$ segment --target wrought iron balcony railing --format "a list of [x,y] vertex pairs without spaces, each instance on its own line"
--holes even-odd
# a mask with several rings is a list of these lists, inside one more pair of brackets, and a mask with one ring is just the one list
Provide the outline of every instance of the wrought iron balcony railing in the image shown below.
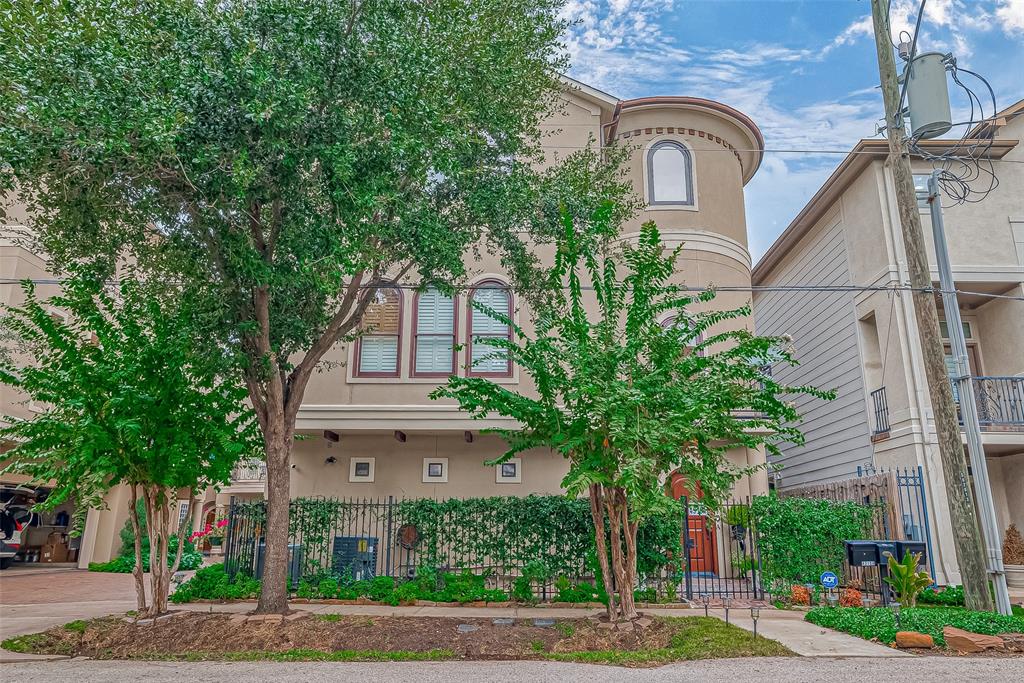
[[1002,376],[978,376],[971,378],[976,399],[980,424],[984,427],[1007,427],[1017,429],[1024,429],[1024,377]]
[[256,461],[250,461],[248,462],[242,462],[236,465],[232,473],[232,482],[261,482],[266,480],[267,474],[266,462]]
[[871,392],[871,397],[874,415],[874,420],[872,436],[886,435],[890,432],[889,411],[887,401],[886,388],[883,386]]

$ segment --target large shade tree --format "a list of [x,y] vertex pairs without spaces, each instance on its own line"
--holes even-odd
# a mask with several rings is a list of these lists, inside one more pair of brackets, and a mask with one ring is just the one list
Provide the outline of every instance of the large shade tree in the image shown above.
[[[32,283],[25,283],[26,300],[21,306],[9,308],[0,322],[17,342],[8,358],[0,362],[0,382],[14,388],[39,410],[31,419],[14,419],[0,430],[0,436],[15,446],[5,454],[5,471],[28,475],[33,482],[54,487],[42,506],[50,509],[72,498],[81,510],[101,506],[104,493],[122,484],[130,488],[129,518],[134,530],[135,580],[140,617],[166,612],[171,577],[178,567],[189,525],[176,523],[180,500],[186,501],[191,512],[201,491],[227,483],[237,458],[259,452],[254,417],[244,402],[246,391],[237,377],[227,374],[227,358],[197,341],[197,312],[187,300],[166,304],[166,294],[129,279],[110,291],[96,278],[81,274],[66,282],[61,294],[44,301],[37,296]],[[152,601],[147,604],[139,508],[143,509],[148,542]]]
[[[589,494],[599,559],[611,619],[636,617],[632,591],[637,579],[637,528],[646,515],[668,511],[673,503],[664,490],[667,477],[676,472],[699,484],[705,504],[714,509],[727,496],[736,480],[755,468],[732,466],[725,455],[731,449],[764,447],[773,454],[782,441],[800,442],[796,411],[784,398],[793,392],[827,395],[812,388],[781,386],[763,368],[774,362],[791,362],[784,339],[754,335],[736,322],[749,315],[751,309],[714,310],[714,291],[691,293],[676,283],[679,249],[667,251],[653,222],[642,226],[638,241],[616,253],[608,243],[565,214],[563,235],[547,283],[553,299],[536,310],[534,334],[528,335],[510,319],[501,318],[516,331],[513,339],[482,339],[532,378],[536,393],[522,394],[517,388],[476,377],[452,377],[433,396],[454,399],[478,420],[500,415],[518,420],[519,428],[489,430],[505,438],[510,448],[495,464],[534,448],[557,451],[568,460],[569,470],[562,483],[569,496]],[[612,209],[607,206],[593,223],[606,235]]]
[[308,382],[331,346],[358,333],[364,312],[382,283],[405,278],[418,282],[450,282],[464,275],[463,255],[471,245],[484,244],[505,256],[507,269],[521,277],[535,264],[516,233],[554,205],[543,193],[567,191],[581,177],[603,176],[613,196],[624,187],[590,154],[568,172],[558,168],[539,178],[530,170],[542,147],[538,124],[558,102],[562,0],[97,0],[93,2],[10,0],[0,14],[0,56],[0,189],[17,191],[32,215],[32,229],[57,266],[83,258],[111,265],[124,256],[178,284],[217,321],[208,334],[243,361],[244,381],[262,432],[268,470],[267,553],[259,612],[286,611],[289,468],[297,415]]

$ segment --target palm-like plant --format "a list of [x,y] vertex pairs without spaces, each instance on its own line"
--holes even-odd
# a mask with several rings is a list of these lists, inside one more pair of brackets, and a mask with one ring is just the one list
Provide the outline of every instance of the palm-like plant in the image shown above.
[[893,555],[889,555],[887,561],[889,576],[884,579],[894,589],[901,604],[910,607],[915,607],[917,598],[922,591],[934,582],[927,572],[917,570],[921,557],[920,553],[913,554],[907,551],[902,560],[898,560]]

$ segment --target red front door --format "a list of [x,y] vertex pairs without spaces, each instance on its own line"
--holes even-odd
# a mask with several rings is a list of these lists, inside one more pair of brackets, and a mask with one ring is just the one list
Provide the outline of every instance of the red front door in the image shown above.
[[692,515],[688,516],[687,530],[689,541],[689,549],[688,554],[691,572],[700,572],[715,573],[717,565],[716,535],[714,525],[708,523],[708,517],[701,515]]

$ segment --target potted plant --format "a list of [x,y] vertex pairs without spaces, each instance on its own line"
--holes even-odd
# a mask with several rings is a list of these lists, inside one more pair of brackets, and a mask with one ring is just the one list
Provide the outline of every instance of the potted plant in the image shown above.
[[1019,588],[1024,588],[1024,539],[1015,524],[1010,524],[1006,531],[1003,543],[1003,557],[1005,568],[1007,584],[1012,587]]
[[226,518],[220,518],[211,523],[207,523],[202,530],[199,530],[192,533],[189,539],[193,543],[200,540],[205,540],[210,543],[211,548],[215,548],[219,549],[222,545],[228,521]]

